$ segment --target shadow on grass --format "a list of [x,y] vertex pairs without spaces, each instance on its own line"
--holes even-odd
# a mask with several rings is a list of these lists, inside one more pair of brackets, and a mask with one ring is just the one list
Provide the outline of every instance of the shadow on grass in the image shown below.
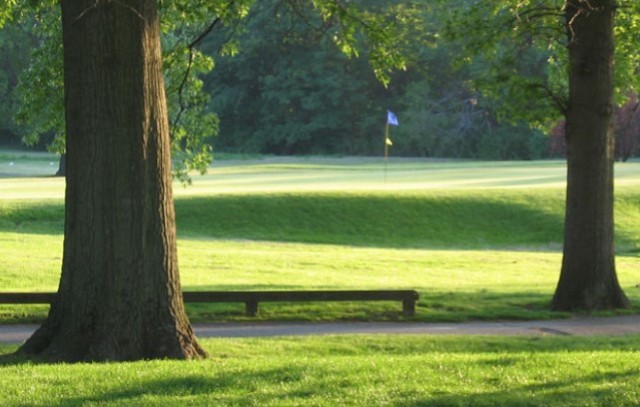
[[125,405],[128,401],[139,400],[143,397],[176,398],[181,397],[196,397],[210,394],[213,392],[221,391],[225,388],[233,388],[230,381],[224,384],[220,379],[203,376],[196,376],[163,380],[143,381],[136,386],[89,397],[67,398],[64,402],[73,405],[81,405],[89,403],[95,403],[99,404],[108,403],[114,403],[117,405]]
[[[325,194],[278,194],[200,197],[176,199],[178,230],[181,236],[191,236],[228,239],[243,239],[290,242],[342,244],[356,246],[393,247],[444,248],[450,247],[531,246],[548,247],[550,243],[560,244],[562,236],[561,200],[553,204],[554,212],[537,208],[535,204],[518,199],[518,195],[494,198],[488,195],[416,196]],[[59,202],[0,205],[0,230],[23,233],[62,234],[64,222],[64,205]]]
[[570,377],[558,378],[536,377],[536,373],[529,375],[525,372],[518,374],[528,383],[516,382],[500,376],[500,372],[487,369],[483,378],[463,378],[469,382],[470,389],[462,385],[451,388],[437,385],[438,377],[424,377],[424,381],[431,381],[428,386],[422,386],[420,381],[399,382],[397,377],[389,382],[386,376],[395,376],[389,367],[382,371],[354,373],[351,367],[333,367],[325,363],[318,366],[301,365],[297,363],[279,367],[246,367],[226,372],[212,364],[208,373],[192,373],[174,372],[170,378],[134,379],[122,384],[111,384],[109,388],[95,391],[88,395],[69,395],[64,398],[64,405],[146,403],[176,405],[184,403],[211,405],[294,405],[317,404],[328,405],[339,402],[356,405],[379,404],[405,406],[442,405],[576,405],[580,404],[617,405],[624,404],[624,393],[620,389],[630,385],[624,383],[637,381],[637,369],[630,369],[608,372],[590,372],[572,371]]
[[240,372],[206,375],[196,375],[166,379],[142,380],[136,383],[124,385],[119,389],[86,396],[64,398],[64,405],[106,404],[125,405],[132,402],[157,403],[172,405],[183,405],[187,400],[189,405],[252,405],[256,402],[278,404],[278,400],[286,401],[292,397],[301,398],[314,394],[314,389],[310,388],[304,391],[295,391],[291,393],[285,390],[270,394],[262,391],[266,388],[274,389],[290,383],[302,382],[304,378],[304,369],[299,369],[291,368],[268,369],[259,371]]
[[[627,380],[637,380],[637,372],[634,368],[619,372],[594,373],[570,379],[544,380],[544,383],[539,383],[528,385],[501,385],[499,390],[467,394],[463,393],[439,395],[424,398],[414,397],[417,401],[397,403],[402,406],[427,406],[431,405],[444,406],[530,406],[553,405],[635,405],[637,401],[627,400],[617,383],[624,385]],[[495,379],[496,383],[500,379]]]
[[[319,193],[297,194],[290,193],[216,196],[181,198],[176,200],[178,231],[181,238],[243,239],[288,242],[319,243],[371,247],[414,248],[521,248],[560,249],[562,240],[564,196],[511,191],[507,193],[497,192],[422,194],[362,194]],[[63,234],[64,206],[59,202],[0,205],[0,230],[23,233]],[[619,249],[637,249],[637,236],[623,231],[634,230],[627,225],[618,232]]]
[[538,246],[547,247],[551,243],[560,244],[562,237],[562,199],[549,205],[544,199],[539,206],[546,209],[539,209],[535,204],[511,195],[493,198],[489,195],[433,195],[374,195],[316,194],[284,194],[202,197],[177,200],[176,206],[179,229],[181,235],[276,241],[340,244],[355,246],[437,248],[458,247],[497,247]]
[[13,366],[31,363],[33,362],[31,360],[22,355],[16,355],[15,353],[17,346],[10,348],[6,346],[2,346],[4,347],[0,347],[0,362],[0,366]]
[[22,202],[9,205],[0,203],[0,230],[9,232],[33,234],[58,235],[62,235],[64,230],[64,203],[51,201],[47,203]]

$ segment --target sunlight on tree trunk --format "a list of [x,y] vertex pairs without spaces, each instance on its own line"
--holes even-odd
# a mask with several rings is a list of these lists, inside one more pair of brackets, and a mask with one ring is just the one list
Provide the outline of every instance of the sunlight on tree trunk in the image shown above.
[[174,212],[171,185],[171,167],[168,124],[155,0],[134,0],[119,2],[87,0],[62,0],[67,149],[66,162],[66,214],[63,265],[58,294],[46,321],[21,349],[24,353],[41,355],[46,359],[67,361],[90,360],[132,360],[154,358],[189,358],[205,356],[205,351],[197,343],[184,310],[178,272]]
[[561,275],[552,304],[553,310],[596,310],[628,307],[628,302],[618,283],[615,268],[613,203],[613,185],[614,143],[612,119],[613,108],[612,101],[614,77],[614,27],[615,1],[600,0],[582,3],[578,6],[567,4],[566,11],[569,40],[569,102],[566,114],[566,133],[568,170],[564,252]]

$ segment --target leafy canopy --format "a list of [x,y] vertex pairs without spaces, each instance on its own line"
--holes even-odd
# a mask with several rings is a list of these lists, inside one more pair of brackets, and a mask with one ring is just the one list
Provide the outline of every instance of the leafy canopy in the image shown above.
[[[499,104],[504,118],[516,121],[524,120],[535,125],[547,126],[550,120],[557,118],[565,108],[568,95],[567,69],[568,59],[567,47],[570,40],[564,9],[569,0],[508,0],[497,2],[474,0],[455,0],[450,2],[454,7],[445,34],[461,44],[464,49],[458,63],[472,65],[477,59],[490,63],[491,69],[475,73],[474,85],[483,93]],[[640,3],[636,0],[620,0],[616,20],[616,92],[620,101],[631,91],[638,91],[640,87],[640,53],[637,47],[637,34],[640,29]]]
[[[188,180],[188,172],[193,169],[204,171],[211,160],[209,138],[217,134],[218,120],[215,114],[206,107],[210,97],[203,91],[201,76],[214,69],[215,56],[206,55],[199,50],[200,42],[205,35],[221,27],[237,27],[256,2],[252,0],[159,0],[166,83],[171,125],[172,147],[180,159],[174,167],[179,178]],[[31,129],[23,139],[28,144],[36,143],[44,133],[56,135],[49,148],[59,153],[64,153],[64,105],[62,87],[62,46],[59,8],[56,1],[8,0],[5,8],[0,11],[0,27],[8,23],[19,23],[30,27],[30,34],[36,39],[29,67],[20,77],[17,92],[20,104],[17,120]],[[404,67],[404,59],[393,45],[397,24],[385,15],[368,10],[365,1],[313,0],[285,0],[283,4],[296,10],[307,4],[322,20],[325,31],[347,56],[356,56],[362,43],[367,50],[373,70],[382,83],[388,83],[392,70]],[[218,55],[237,52],[239,45],[232,36],[225,39]]]

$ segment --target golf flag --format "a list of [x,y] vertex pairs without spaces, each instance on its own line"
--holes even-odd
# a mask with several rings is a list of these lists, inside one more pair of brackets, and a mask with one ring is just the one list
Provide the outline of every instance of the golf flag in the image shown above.
[[384,179],[386,184],[387,178],[387,163],[388,159],[389,147],[393,145],[393,144],[389,136],[389,126],[391,125],[395,126],[399,126],[399,122],[397,117],[394,113],[387,109],[387,121],[385,127],[385,131],[384,154],[384,163],[385,161],[384,170]]
[[386,150],[388,146],[392,146],[393,144],[389,136],[389,125],[399,126],[399,122],[396,115],[392,112],[389,110],[387,110],[387,119],[385,135],[385,159],[387,155]]
[[387,111],[387,124],[390,125],[399,126],[399,122],[396,115],[392,112],[388,110]]

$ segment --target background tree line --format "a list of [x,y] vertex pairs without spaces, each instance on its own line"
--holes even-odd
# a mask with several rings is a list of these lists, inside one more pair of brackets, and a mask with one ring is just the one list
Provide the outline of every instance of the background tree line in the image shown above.
[[[375,1],[372,6],[379,13],[399,21],[403,29],[397,34],[396,45],[407,58],[406,70],[393,73],[387,88],[378,81],[369,64],[365,49],[358,58],[349,58],[331,38],[331,31],[318,15],[305,9],[304,2],[295,7],[278,0],[266,0],[258,3],[244,19],[211,32],[198,46],[203,55],[195,60],[193,72],[201,75],[190,80],[186,103],[176,97],[186,66],[181,54],[167,59],[165,72],[171,109],[174,120],[183,106],[191,108],[197,114],[179,116],[183,125],[171,133],[181,139],[182,149],[198,153],[213,145],[216,151],[229,153],[376,155],[381,153],[385,110],[394,110],[402,124],[392,134],[394,155],[489,159],[534,159],[562,155],[562,133],[555,127],[561,115],[546,114],[543,123],[535,126],[504,108],[517,96],[505,82],[514,80],[514,70],[534,78],[545,78],[550,50],[531,45],[512,52],[506,45],[497,58],[462,58],[466,41],[446,34],[448,22],[452,19],[451,3],[466,3],[462,1],[396,3],[386,0]],[[51,144],[63,127],[60,94],[53,91],[61,85],[54,72],[60,62],[52,56],[50,19],[44,13],[15,24],[7,24],[0,32],[0,145],[18,145],[23,140],[41,147]],[[640,154],[637,100],[631,96],[618,115],[619,159]],[[163,43],[166,53],[182,41],[179,35],[196,37],[195,28],[179,27],[164,34]],[[32,54],[38,54],[39,67],[32,64]],[[54,144],[54,150],[62,151],[64,147]]]
[[279,154],[338,154],[375,155],[381,153],[385,110],[390,109],[399,115],[401,123],[392,136],[394,155],[494,159],[533,159],[547,156],[547,140],[544,134],[522,123],[510,123],[500,120],[492,102],[469,83],[474,71],[487,68],[489,64],[478,61],[467,67],[459,63],[460,45],[442,35],[449,11],[446,6],[427,2],[410,2],[400,5],[387,1],[378,2],[383,11],[403,21],[404,29],[396,40],[407,60],[406,70],[393,73],[388,89],[378,82],[367,64],[367,58],[348,59],[326,36],[321,36],[314,21],[302,21],[287,8],[275,13],[272,0],[260,4],[248,18],[246,28],[240,39],[242,46],[239,55],[219,58],[216,67],[204,81],[212,93],[212,107],[220,116],[220,134],[215,144],[222,151]]

